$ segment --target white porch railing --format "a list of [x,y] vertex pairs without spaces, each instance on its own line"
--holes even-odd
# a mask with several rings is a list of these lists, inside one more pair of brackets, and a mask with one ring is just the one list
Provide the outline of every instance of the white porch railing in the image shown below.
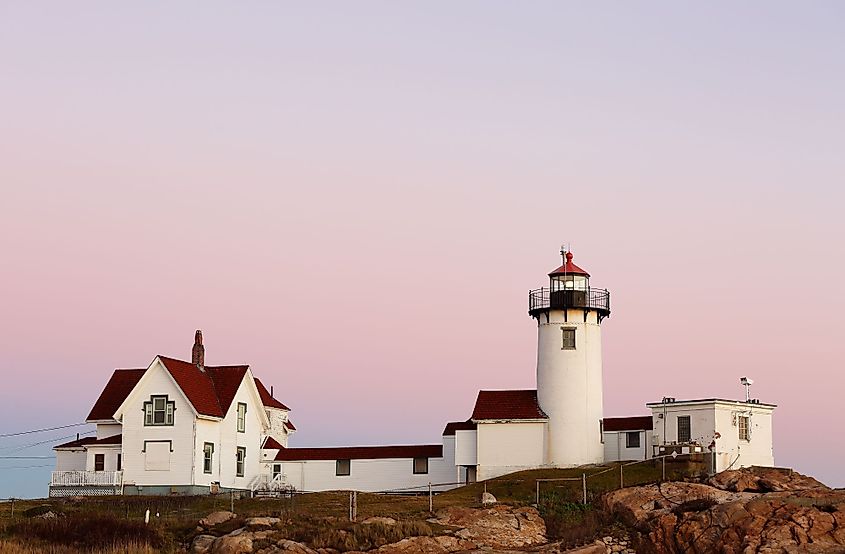
[[293,488],[286,482],[286,475],[280,474],[273,476],[264,473],[256,475],[256,476],[251,483],[250,488],[254,496],[256,491],[262,491],[283,492]]
[[53,471],[51,478],[51,486],[103,486],[118,487],[122,486],[122,471]]

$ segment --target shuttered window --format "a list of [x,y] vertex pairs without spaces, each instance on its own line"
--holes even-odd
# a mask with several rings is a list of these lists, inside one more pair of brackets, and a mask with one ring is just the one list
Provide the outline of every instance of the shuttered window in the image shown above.
[[174,422],[175,402],[169,400],[167,395],[159,396],[155,395],[150,397],[150,400],[144,403],[144,413],[145,417],[144,422],[144,426],[172,426]]

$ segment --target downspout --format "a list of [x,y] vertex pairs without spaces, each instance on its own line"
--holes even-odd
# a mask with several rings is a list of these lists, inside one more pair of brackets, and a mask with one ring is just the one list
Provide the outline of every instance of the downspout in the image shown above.
[[191,467],[191,486],[196,486],[196,458],[197,448],[196,450],[197,442],[196,440],[197,436],[197,419],[195,416],[193,419],[193,437],[192,441],[194,446],[193,446],[191,458],[192,462]]

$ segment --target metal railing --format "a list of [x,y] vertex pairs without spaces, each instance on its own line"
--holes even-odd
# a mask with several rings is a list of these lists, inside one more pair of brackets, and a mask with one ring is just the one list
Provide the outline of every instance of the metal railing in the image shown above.
[[122,471],[52,471],[50,486],[101,486],[120,487],[122,484]]
[[600,310],[606,317],[610,312],[610,295],[609,290],[589,287],[583,290],[568,289],[554,290],[545,287],[529,291],[529,313],[533,315],[537,311],[548,309],[583,308]]

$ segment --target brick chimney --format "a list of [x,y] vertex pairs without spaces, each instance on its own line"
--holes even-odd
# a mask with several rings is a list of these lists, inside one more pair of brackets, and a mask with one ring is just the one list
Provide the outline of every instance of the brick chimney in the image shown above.
[[202,369],[204,365],[204,348],[202,340],[202,330],[197,330],[195,334],[195,342],[192,349],[192,363]]

